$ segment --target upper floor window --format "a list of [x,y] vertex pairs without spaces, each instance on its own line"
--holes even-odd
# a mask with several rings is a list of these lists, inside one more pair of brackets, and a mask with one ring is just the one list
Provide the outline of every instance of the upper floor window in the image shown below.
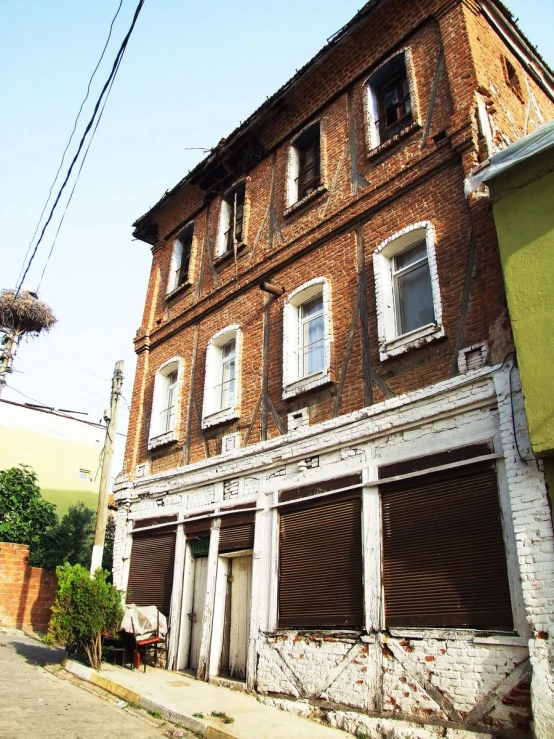
[[325,278],[316,278],[293,292],[284,306],[283,395],[286,398],[329,381],[331,325],[329,306],[329,284]]
[[168,293],[189,282],[190,280],[190,268],[192,249],[194,224],[189,224],[182,230],[174,241],[172,259],[168,289]]
[[434,228],[427,222],[415,224],[392,236],[379,246],[374,256],[378,322],[381,359],[400,353],[413,346],[424,337],[435,338],[442,334],[440,296],[434,246]]
[[411,95],[405,54],[403,51],[387,61],[372,74],[368,81],[368,94],[371,149],[389,140],[410,126],[414,121],[412,96]]
[[178,423],[179,403],[180,362],[179,358],[173,358],[161,366],[158,370],[155,377],[149,439],[148,445],[150,449],[165,443],[175,440]]
[[321,147],[320,124],[317,122],[301,133],[292,144],[290,151],[288,192],[287,205],[290,206],[306,197],[319,188],[322,184],[321,175]]
[[241,348],[241,332],[239,326],[235,325],[226,328],[216,334],[209,342],[206,355],[206,368],[203,416],[203,426],[205,427],[226,421],[238,416],[239,412],[240,372]]
[[217,254],[220,256],[233,251],[244,242],[245,191],[247,185],[243,182],[230,190],[222,199]]

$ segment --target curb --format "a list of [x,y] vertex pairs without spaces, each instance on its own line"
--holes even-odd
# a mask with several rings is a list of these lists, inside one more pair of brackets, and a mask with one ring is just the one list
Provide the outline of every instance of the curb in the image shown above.
[[63,668],[72,675],[84,681],[91,683],[128,703],[133,703],[148,711],[158,711],[166,721],[180,724],[185,728],[195,732],[207,739],[238,739],[235,735],[228,733],[195,718],[168,709],[162,705],[148,699],[101,675],[95,670],[80,663],[67,659],[62,664]]

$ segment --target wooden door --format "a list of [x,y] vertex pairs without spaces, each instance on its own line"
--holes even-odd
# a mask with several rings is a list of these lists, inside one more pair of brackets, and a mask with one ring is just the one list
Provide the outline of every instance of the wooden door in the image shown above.
[[230,598],[231,596],[230,612],[229,659],[229,674],[231,678],[246,679],[246,667],[249,632],[250,609],[251,601],[252,557],[248,556],[230,558],[231,579]]
[[202,637],[202,627],[207,581],[208,557],[196,557],[195,562],[193,598],[192,609],[189,615],[191,619],[191,632],[190,649],[189,668],[195,671],[198,667],[201,641]]

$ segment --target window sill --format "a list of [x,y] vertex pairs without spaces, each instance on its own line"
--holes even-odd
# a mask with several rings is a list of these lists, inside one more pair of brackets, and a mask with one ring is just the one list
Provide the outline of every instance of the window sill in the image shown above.
[[396,135],[379,144],[370,150],[367,155],[368,158],[373,158],[386,151],[415,131],[421,128],[420,123],[414,122],[403,129]]
[[442,326],[435,324],[429,324],[391,340],[381,343],[379,347],[379,354],[382,361],[420,347],[430,342],[444,337],[445,333]]
[[236,419],[241,416],[237,407],[230,407],[205,415],[202,420],[202,428],[204,429]]
[[[234,250],[229,250],[217,256],[214,259],[214,265],[217,266],[222,263],[233,258],[234,254]],[[243,242],[237,245],[237,255],[241,253],[246,248],[247,244]]]
[[390,628],[389,632],[391,636],[396,638],[419,639],[445,639],[455,641],[471,641],[476,644],[499,646],[513,646],[528,647],[528,639],[517,635],[516,633],[512,633],[476,630],[471,628],[465,629],[458,629],[446,627],[412,628]]
[[187,290],[192,286],[192,282],[188,281],[183,283],[173,290],[166,294],[165,299],[168,302],[183,293]]
[[312,201],[317,199],[325,193],[327,192],[327,188],[325,185],[321,185],[310,193],[299,200],[286,207],[284,211],[284,215],[287,216],[299,210]]
[[283,387],[283,399],[287,399],[301,394],[315,388],[331,382],[330,371],[326,370],[325,372],[321,372],[298,380],[288,384]]
[[150,450],[172,443],[176,441],[176,434],[175,430],[171,430],[162,434],[160,434],[150,438],[148,441],[148,450]]

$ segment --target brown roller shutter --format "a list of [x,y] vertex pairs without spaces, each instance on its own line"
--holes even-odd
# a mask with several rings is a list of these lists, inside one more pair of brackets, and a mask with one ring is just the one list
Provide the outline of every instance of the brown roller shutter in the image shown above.
[[195,520],[188,522],[184,520],[185,535],[189,538],[204,538],[210,536],[212,521],[212,517],[209,517],[201,519]]
[[359,490],[328,498],[301,503],[283,509],[280,516],[279,593],[279,626],[285,628],[362,628],[363,620],[362,551],[361,540],[361,495]]
[[143,519],[135,521],[133,526],[134,530],[136,530],[156,525],[164,524],[178,521],[176,513],[175,515],[166,515],[158,516],[151,518]]
[[221,524],[219,540],[219,552],[227,552],[253,548],[254,542],[254,521],[255,511],[225,516],[221,518]]
[[384,485],[381,489],[383,518],[383,571],[386,626],[461,627],[512,631],[513,623],[495,469],[489,462]]
[[133,540],[128,586],[127,602],[142,606],[155,605],[164,615],[169,616],[173,580],[176,536],[175,529],[169,530],[160,530],[133,534]]

